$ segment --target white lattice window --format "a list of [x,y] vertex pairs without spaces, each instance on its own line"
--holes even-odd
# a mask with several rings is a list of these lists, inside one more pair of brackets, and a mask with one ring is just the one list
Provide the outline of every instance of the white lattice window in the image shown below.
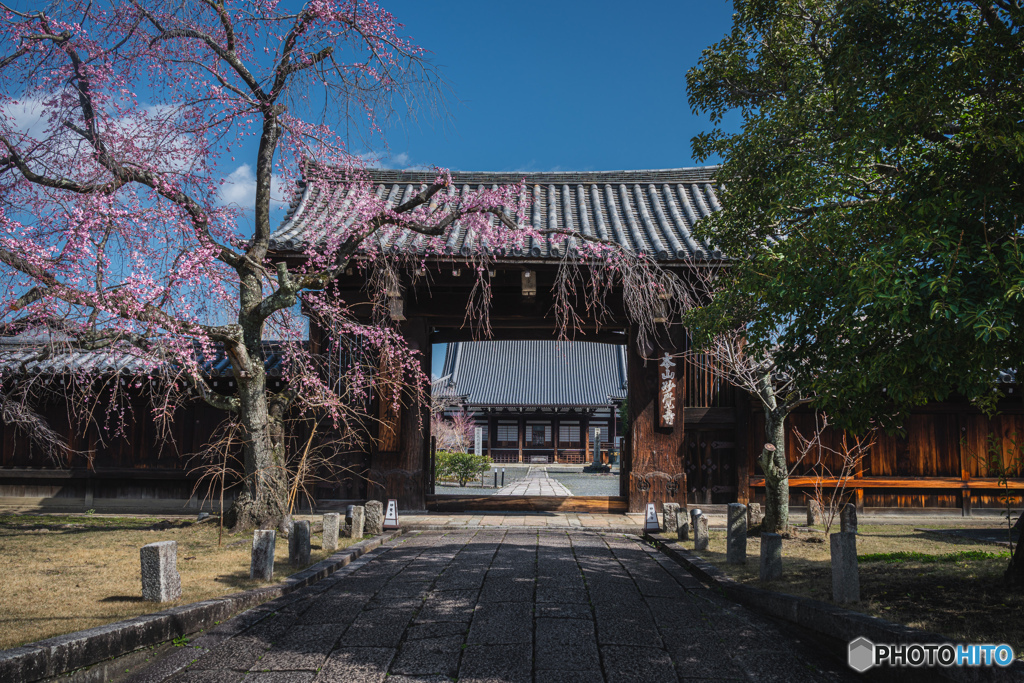
[[559,427],[559,443],[562,445],[580,444],[580,425],[563,423]]
[[497,424],[497,441],[502,444],[518,445],[518,424],[513,423],[511,424]]

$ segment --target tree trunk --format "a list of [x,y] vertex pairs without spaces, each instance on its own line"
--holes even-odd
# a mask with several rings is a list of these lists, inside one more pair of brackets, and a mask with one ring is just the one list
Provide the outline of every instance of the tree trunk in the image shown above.
[[[1015,546],[1009,565],[1005,573],[1005,578],[1010,585],[1014,587],[1019,591],[1024,591],[1024,552],[1021,541],[1024,540],[1024,533],[1021,533]],[[1020,517],[1024,520],[1024,514]],[[1020,526],[1019,520],[1017,526]]]
[[767,533],[782,533],[788,528],[789,497],[788,470],[785,445],[785,421],[786,413],[782,411],[765,409],[765,443],[774,446],[774,450],[763,447],[760,462],[765,475],[765,494],[766,498],[765,515],[763,522],[763,531]]
[[242,490],[227,513],[225,523],[235,531],[257,528],[276,528],[284,532],[287,526],[288,477],[281,416],[270,413],[284,413],[278,406],[271,410],[268,405],[263,374],[261,368],[251,380],[240,383],[239,394],[241,405],[239,416],[243,431],[244,479]]
[[226,347],[238,389],[238,419],[241,427],[244,462],[244,479],[241,491],[228,512],[225,522],[235,531],[257,528],[276,528],[286,533],[289,520],[288,502],[289,480],[285,448],[283,415],[286,407],[279,401],[271,402],[268,398],[262,345],[263,321],[255,313],[262,294],[259,279],[253,272],[242,275],[240,325],[242,332],[242,343]]

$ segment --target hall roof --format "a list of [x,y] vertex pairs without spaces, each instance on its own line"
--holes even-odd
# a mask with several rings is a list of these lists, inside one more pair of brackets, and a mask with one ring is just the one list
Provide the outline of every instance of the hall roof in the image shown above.
[[[718,260],[722,256],[715,246],[692,236],[693,225],[721,207],[713,178],[718,166],[656,170],[520,173],[498,172],[452,172],[453,186],[463,194],[482,188],[526,182],[529,210],[525,220],[539,229],[555,228],[574,230],[612,240],[630,251],[648,254],[660,261]],[[276,251],[296,251],[312,240],[321,241],[348,218],[340,207],[354,190],[348,184],[308,181],[299,186],[285,220],[271,236],[271,248]],[[485,250],[499,258],[548,259],[562,258],[566,243],[556,239],[533,240],[515,253],[502,253],[481,244],[471,232],[457,222],[446,234],[431,239],[406,230],[384,231],[384,248],[395,252],[435,256],[470,256]],[[370,169],[365,172],[390,207],[406,201],[435,179],[434,171],[403,171]]]
[[[157,369],[153,361],[130,348],[106,348],[95,350],[85,350],[72,347],[66,336],[36,331],[29,331],[16,335],[0,337],[0,376],[30,375],[49,375],[69,373],[87,373],[97,375],[146,375]],[[208,377],[232,377],[230,359],[219,346],[214,357],[204,357],[197,353],[204,374]],[[281,342],[269,341],[264,343],[264,367],[268,376],[281,376],[283,367],[284,353]]]
[[442,378],[434,383],[433,392],[455,398],[462,398],[469,406],[505,406],[590,407],[605,406],[626,396],[625,346],[589,342],[520,341],[451,342],[447,347]]

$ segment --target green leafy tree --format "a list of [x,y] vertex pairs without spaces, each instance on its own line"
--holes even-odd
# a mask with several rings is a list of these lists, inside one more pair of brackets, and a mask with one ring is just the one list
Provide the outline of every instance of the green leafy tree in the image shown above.
[[[698,224],[697,231],[734,258],[711,303],[694,313],[690,322],[703,340],[743,325],[750,355],[768,352],[838,425],[860,431],[878,425],[898,429],[909,408],[957,393],[991,408],[1000,370],[1024,367],[1024,260],[1021,221],[1024,216],[1024,12],[1018,2],[988,2],[736,0],[733,31],[709,49],[687,76],[691,107],[712,117],[713,129],[693,139],[697,158],[721,157],[722,211]],[[735,111],[742,117],[741,133],[723,130],[723,117]]]

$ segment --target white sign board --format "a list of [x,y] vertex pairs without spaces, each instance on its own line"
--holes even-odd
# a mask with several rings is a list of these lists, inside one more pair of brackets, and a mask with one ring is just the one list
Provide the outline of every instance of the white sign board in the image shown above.
[[399,529],[398,515],[397,500],[389,498],[383,524],[383,529]]
[[644,527],[644,532],[660,532],[660,526],[655,503],[647,503]]
[[482,427],[475,427],[474,454],[478,457],[482,455],[482,434],[483,430]]

